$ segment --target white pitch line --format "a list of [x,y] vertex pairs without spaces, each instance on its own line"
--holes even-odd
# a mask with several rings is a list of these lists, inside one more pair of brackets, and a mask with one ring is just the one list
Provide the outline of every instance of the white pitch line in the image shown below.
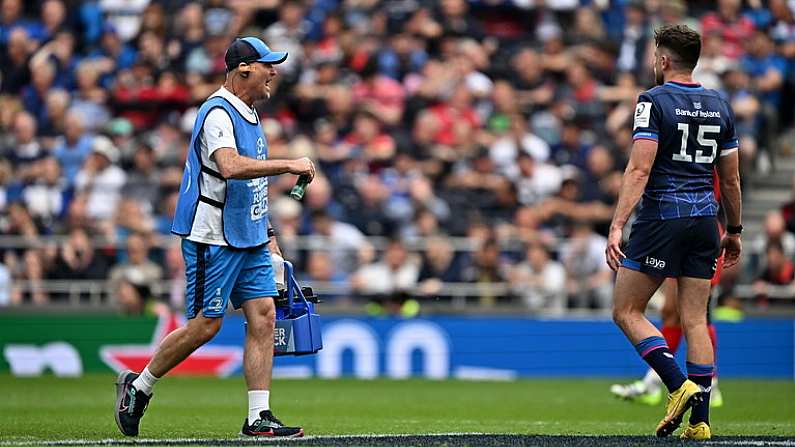
[[[0,441],[0,447],[51,446],[82,446],[105,445],[159,445],[163,444],[180,445],[209,445],[213,444],[260,445],[271,443],[296,443],[307,442],[311,444],[311,440],[340,440],[361,441],[396,438],[411,438],[416,437],[431,438],[477,436],[506,436],[556,438],[554,437],[568,438],[573,437],[598,439],[602,437],[597,435],[533,435],[506,433],[451,432],[450,433],[416,434],[372,434],[350,435],[309,436],[302,438],[178,438],[162,439],[147,438],[135,439],[119,439],[109,438],[97,440],[81,439],[51,441],[35,440]],[[702,445],[750,447],[795,447],[795,439],[767,440],[742,439],[742,440],[720,439],[706,442]],[[634,436],[614,436],[617,438],[626,437],[630,438]],[[613,436],[604,436],[609,439]]]

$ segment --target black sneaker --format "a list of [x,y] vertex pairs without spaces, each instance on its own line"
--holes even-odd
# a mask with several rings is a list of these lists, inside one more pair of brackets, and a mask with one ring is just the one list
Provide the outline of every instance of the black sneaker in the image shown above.
[[260,412],[260,418],[249,425],[248,419],[245,420],[241,431],[241,435],[254,436],[290,437],[303,437],[305,431],[300,427],[287,427],[277,418],[272,414],[270,410],[265,410]]
[[140,420],[144,413],[151,397],[133,387],[132,382],[140,375],[129,370],[125,370],[119,374],[116,384],[117,395],[115,417],[116,423],[122,434],[129,436],[138,436]]

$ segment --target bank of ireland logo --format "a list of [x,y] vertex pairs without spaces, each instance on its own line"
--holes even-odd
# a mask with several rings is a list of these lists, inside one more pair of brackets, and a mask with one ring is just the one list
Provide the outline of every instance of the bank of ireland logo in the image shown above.
[[262,137],[259,137],[257,141],[257,152],[258,154],[262,154],[264,150],[265,146],[265,145],[264,141]]
[[702,105],[701,102],[693,102],[693,107],[697,110],[698,110],[702,109]]

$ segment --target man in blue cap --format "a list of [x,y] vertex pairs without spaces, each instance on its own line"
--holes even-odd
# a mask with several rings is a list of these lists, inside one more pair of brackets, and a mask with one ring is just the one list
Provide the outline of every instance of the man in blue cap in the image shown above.
[[236,310],[242,307],[247,323],[244,357],[244,373],[248,389],[249,411],[240,434],[252,436],[303,437],[303,428],[284,426],[271,412],[269,403],[275,319],[274,297],[278,297],[270,253],[281,254],[268,219],[267,177],[287,173],[314,178],[314,164],[307,158],[291,160],[268,160],[268,147],[254,105],[256,101],[270,97],[270,83],[277,74],[274,66],[286,60],[288,53],[271,51],[259,38],[246,37],[233,41],[225,55],[227,75],[224,85],[206,100],[198,112],[191,139],[172,231],[182,237],[182,252],[186,267],[186,325],[169,334],[162,342],[146,368],[138,374],[128,370],[120,373],[117,383],[116,422],[123,435],[135,436],[157,380],[206,343],[218,332],[229,301]]

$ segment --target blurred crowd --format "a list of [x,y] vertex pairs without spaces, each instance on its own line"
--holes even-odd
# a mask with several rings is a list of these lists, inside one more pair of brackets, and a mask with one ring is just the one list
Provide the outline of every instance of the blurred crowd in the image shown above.
[[[795,1],[480,0],[306,0],[302,1],[186,0],[1,0],[0,11],[0,232],[28,240],[28,245],[3,248],[0,281],[13,285],[0,301],[44,304],[64,298],[42,286],[44,280],[111,280],[113,296],[127,313],[141,313],[153,297],[179,306],[183,268],[178,246],[169,232],[196,107],[224,82],[224,51],[235,36],[257,35],[275,50],[289,52],[270,100],[257,105],[273,159],[310,156],[321,170],[302,203],[286,196],[296,177],[282,176],[269,183],[269,208],[282,248],[306,281],[339,285],[339,300],[364,294],[389,307],[411,298],[449,298],[446,283],[472,284],[465,298],[487,306],[503,301],[525,304],[531,311],[564,312],[569,308],[609,308],[613,276],[603,259],[605,236],[632,141],[630,121],[638,93],[652,86],[653,28],[664,24],[685,23],[703,33],[703,53],[695,78],[706,87],[722,90],[735,109],[745,178],[767,171],[781,137],[792,129],[795,86]],[[323,241],[302,250],[293,241],[302,236]],[[788,260],[795,250],[795,237],[779,243]],[[172,291],[152,286],[162,279],[174,279]],[[455,237],[469,237],[467,250],[453,243]],[[46,235],[65,236],[57,243],[40,243]],[[375,246],[367,236],[382,236],[387,243]]]

